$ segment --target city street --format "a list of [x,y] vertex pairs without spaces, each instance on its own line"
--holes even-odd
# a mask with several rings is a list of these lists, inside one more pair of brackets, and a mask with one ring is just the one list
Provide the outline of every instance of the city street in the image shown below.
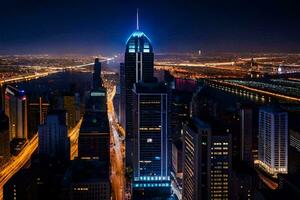
[[118,200],[122,200],[124,195],[124,182],[125,184],[124,175],[124,171],[123,154],[122,152],[124,148],[124,144],[123,144],[120,136],[118,130],[115,113],[113,105],[113,98],[115,94],[116,90],[116,86],[109,86],[109,88],[107,88],[107,96],[108,116],[110,124],[111,136],[111,175],[112,187],[113,195],[113,199]]

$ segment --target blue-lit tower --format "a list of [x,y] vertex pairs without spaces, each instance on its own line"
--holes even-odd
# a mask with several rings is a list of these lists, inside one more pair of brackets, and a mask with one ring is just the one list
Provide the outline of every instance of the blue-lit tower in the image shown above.
[[169,141],[169,98],[167,86],[163,83],[158,83],[154,81],[152,82],[141,82],[134,84],[133,93],[133,154],[133,178],[132,182],[134,199],[143,199],[149,197],[153,192],[160,196],[170,194],[170,156],[169,152],[170,148]]
[[132,148],[133,140],[132,131],[133,127],[132,116],[132,98],[133,94],[132,91],[134,83],[141,81],[146,82],[153,80],[154,62],[154,57],[153,50],[150,39],[141,31],[139,30],[138,15],[137,16],[137,26],[136,30],[132,33],[127,41],[125,55],[125,62],[123,66],[120,71],[120,77],[123,84],[121,88],[121,99],[120,103],[121,107],[120,112],[121,119],[120,121],[126,132],[126,166],[132,166],[132,155],[133,150]]

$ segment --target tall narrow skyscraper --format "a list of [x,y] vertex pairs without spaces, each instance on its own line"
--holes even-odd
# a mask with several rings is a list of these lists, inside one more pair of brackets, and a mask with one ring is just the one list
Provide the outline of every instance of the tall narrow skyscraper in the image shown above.
[[288,115],[287,113],[277,109],[269,107],[259,109],[259,134],[258,163],[265,171],[274,176],[275,176],[279,173],[288,173]]
[[134,85],[133,108],[133,131],[134,135],[133,140],[134,141],[133,146],[134,147],[133,154],[133,185],[134,191],[142,189],[145,193],[146,192],[154,188],[158,192],[168,192],[170,185],[170,167],[169,152],[170,148],[168,138],[169,125],[168,120],[168,112],[169,106],[167,89],[163,83],[143,83],[141,82]]
[[27,99],[24,90],[19,90],[9,85],[8,85],[5,91],[5,113],[9,118],[9,126],[10,140],[14,139],[15,138],[23,139],[27,139],[28,136],[27,131],[28,133],[27,122]]
[[245,162],[249,165],[253,165],[253,139],[253,109],[249,106],[243,106],[240,111],[240,122],[241,128],[240,143],[241,141],[240,148],[240,159]]
[[96,90],[101,87],[102,87],[101,71],[101,63],[100,63],[98,58],[96,58],[95,61],[94,66],[93,81],[93,89]]
[[124,97],[121,101],[121,112],[126,113],[120,117],[122,117],[121,122],[125,125],[124,128],[126,132],[126,164],[131,166],[132,162],[132,138],[133,140],[132,131],[133,126],[132,121],[132,94],[133,84],[142,81],[147,82],[153,80],[154,62],[154,57],[153,50],[150,39],[142,32],[139,29],[138,19],[137,21],[137,30],[132,33],[127,41],[125,55],[124,71],[121,67],[120,73],[125,73],[119,75],[124,78],[124,87],[121,87],[121,96]]
[[3,113],[5,112],[0,111],[0,166],[4,160],[4,162],[9,158],[10,154],[9,135],[9,121],[8,117]]

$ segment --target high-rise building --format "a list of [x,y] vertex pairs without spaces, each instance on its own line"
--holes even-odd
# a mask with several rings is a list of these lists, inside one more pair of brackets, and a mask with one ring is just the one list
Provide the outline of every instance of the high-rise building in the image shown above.
[[28,137],[29,139],[36,134],[38,130],[38,126],[41,124],[43,124],[47,115],[48,110],[50,107],[50,103],[43,101],[42,97],[39,97],[39,98],[38,102],[29,102],[28,105]]
[[98,160],[74,160],[71,167],[67,171],[62,182],[63,194],[63,199],[70,200],[110,200],[111,198],[110,196],[111,192],[110,187],[110,179],[108,170],[102,170],[106,167],[105,163]]
[[249,165],[252,165],[254,161],[252,153],[253,154],[252,149],[253,151],[253,144],[252,146],[253,140],[253,114],[253,109],[249,106],[243,106],[240,110],[240,120],[241,128],[240,143],[241,141],[240,148],[240,159],[245,162]]
[[194,118],[193,120],[185,124],[183,130],[183,137],[184,141],[183,150],[184,157],[183,158],[184,162],[183,171],[183,199],[186,200],[225,199],[230,199],[229,194],[231,171],[231,135],[229,130],[225,128],[219,128],[220,125],[209,124],[198,119]]
[[68,129],[69,129],[73,128],[76,124],[76,99],[74,95],[65,95],[63,98],[63,110],[64,108],[67,112],[67,125]]
[[133,149],[133,191],[148,191],[155,188],[157,191],[164,192],[170,191],[170,163],[169,126],[169,108],[168,91],[164,84],[165,83],[145,83],[142,82],[134,84],[133,92]]
[[171,105],[172,107],[171,120],[172,134],[171,136],[173,141],[175,141],[181,138],[182,137],[181,132],[182,127],[183,123],[187,121],[190,117],[190,103],[192,99],[192,94],[191,92],[181,91],[175,89],[173,90],[172,91],[172,101]]
[[5,162],[5,160],[9,158],[10,154],[10,148],[9,131],[9,121],[8,117],[3,113],[5,112],[0,111],[0,166],[2,163],[2,161]]
[[8,85],[5,91],[5,113],[9,118],[9,126],[10,140],[11,140],[15,138],[22,139],[27,139],[28,135],[27,120],[27,99],[24,90],[19,90],[9,85]]
[[100,63],[98,58],[95,59],[93,78],[93,88],[90,93],[90,95],[86,103],[85,109],[90,112],[107,112],[107,97],[106,90],[103,86],[102,84],[101,71],[101,63]]
[[119,77],[120,81],[120,93],[119,110],[119,117],[118,115],[119,121],[122,127],[126,127],[126,109],[126,97],[125,76],[125,67],[124,63],[120,63],[120,73]]
[[51,111],[49,112],[44,124],[40,125],[38,130],[39,140],[39,154],[51,157],[60,158],[66,160],[68,160],[70,155],[70,144],[68,136],[68,130],[66,124],[66,112],[61,110],[56,110],[58,111]]
[[183,166],[183,159],[182,161],[183,156],[182,152],[183,144],[181,140],[177,140],[176,142],[172,143],[172,169],[177,178],[182,179],[182,178],[183,172],[182,174]]
[[80,130],[78,142],[78,154],[79,158],[84,159],[98,159],[105,162],[109,165],[110,157],[110,132],[108,118],[106,112],[86,112],[83,117],[83,121]]
[[271,107],[264,107],[259,109],[259,137],[258,160],[256,161],[259,165],[262,168],[271,175],[275,176],[279,173],[288,173],[288,114],[278,109]]
[[96,58],[95,61],[94,66],[93,81],[93,89],[96,90],[101,87],[102,87],[101,71],[101,62],[99,62],[99,58]]
[[126,134],[126,162],[127,166],[132,164],[132,142],[133,137],[132,132],[133,125],[132,118],[132,91],[134,83],[138,83],[139,81],[143,81],[147,82],[153,80],[154,62],[154,57],[153,50],[150,39],[141,31],[139,29],[138,19],[137,22],[137,26],[136,30],[130,36],[127,41],[125,55],[125,61],[124,66],[121,65],[120,74],[121,77],[121,82],[125,82],[121,88],[121,94],[122,98],[121,102],[121,111],[125,114],[120,116],[124,118],[120,120],[124,126]]

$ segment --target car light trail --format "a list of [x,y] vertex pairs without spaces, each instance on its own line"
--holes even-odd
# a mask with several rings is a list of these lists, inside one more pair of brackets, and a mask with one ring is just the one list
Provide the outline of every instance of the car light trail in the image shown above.
[[[0,169],[0,200],[3,200],[3,187],[8,180],[16,173],[30,160],[33,153],[37,150],[38,146],[38,134],[35,134],[29,141],[17,156],[13,156],[8,162],[5,166]],[[80,128],[82,122],[82,118],[81,118],[75,127],[69,131],[69,134],[71,146],[70,148],[71,154],[71,158],[74,158],[77,154],[78,147],[77,144]]]

